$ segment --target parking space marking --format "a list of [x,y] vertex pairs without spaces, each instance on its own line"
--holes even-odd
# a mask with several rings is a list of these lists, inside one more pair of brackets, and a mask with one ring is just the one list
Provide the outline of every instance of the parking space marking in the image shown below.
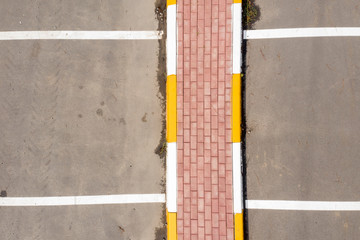
[[263,39],[286,38],[292,38],[315,37],[353,37],[360,36],[360,27],[337,27],[335,28],[292,28],[274,29],[252,30],[248,30],[244,31],[244,39]]
[[6,31],[4,32],[0,32],[0,40],[143,40],[162,39],[163,31]]
[[124,204],[147,203],[165,203],[165,194],[121,194],[119,195],[104,195],[82,196],[72,196],[50,197],[6,197],[0,198],[0,207],[5,206],[57,206],[80,205],[94,205],[117,204]]
[[311,211],[360,211],[360,201],[297,201],[275,200],[246,200],[246,208],[249,209],[273,210],[290,210]]

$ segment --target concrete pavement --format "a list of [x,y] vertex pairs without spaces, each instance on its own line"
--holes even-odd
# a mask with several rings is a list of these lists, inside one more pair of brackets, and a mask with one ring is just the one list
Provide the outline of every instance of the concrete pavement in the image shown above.
[[[358,147],[360,139],[357,133],[360,127],[359,122],[360,112],[358,107],[360,99],[357,93],[360,87],[358,79],[359,71],[359,38],[339,37],[321,38],[248,40],[247,45],[246,96],[246,117],[247,123],[246,146],[247,168],[247,200],[289,200],[312,201],[358,201],[360,197],[357,170],[360,166],[357,160],[359,154]],[[248,212],[248,221],[249,239],[356,239],[359,234],[358,212],[281,211],[271,210],[250,210]],[[348,27],[357,26],[359,15],[356,1],[337,3],[325,3],[277,1],[273,2],[257,1],[261,11],[261,19],[254,25],[254,29],[265,29],[291,27]]]
[[[157,40],[124,40],[114,41],[104,40],[90,41],[24,40],[20,41],[0,41],[0,83],[0,122],[1,126],[0,153],[1,164],[0,171],[1,190],[6,191],[7,197],[39,197],[93,195],[163,193],[164,161],[154,152],[161,138],[163,114],[157,78],[159,44]],[[2,222],[0,232],[5,239],[152,239],[164,237],[164,209],[162,203],[128,205],[29,207],[1,207]],[[136,6],[130,1],[93,1],[89,2],[55,1],[28,3],[21,1],[2,1],[0,31],[38,30],[157,30],[158,22],[156,18],[154,1],[138,1]],[[144,10],[138,11],[140,5]]]

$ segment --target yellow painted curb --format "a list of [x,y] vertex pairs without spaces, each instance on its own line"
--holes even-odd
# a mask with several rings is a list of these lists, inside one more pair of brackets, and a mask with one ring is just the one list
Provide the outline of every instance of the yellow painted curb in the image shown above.
[[242,3],[242,0],[234,0],[233,3]]
[[176,0],[167,0],[167,6],[176,4]]
[[239,214],[235,214],[234,219],[234,224],[235,230],[234,228],[235,236],[235,240],[242,240],[244,239],[244,235],[243,228],[244,230],[243,223],[243,213],[237,213]]
[[177,96],[176,79],[176,75],[171,75],[167,77],[166,91],[167,93],[167,143],[176,142],[177,138],[177,109]]
[[240,74],[233,74],[232,83],[232,142],[241,142],[241,78]]
[[170,212],[170,214],[167,210],[167,239],[170,240],[177,240],[177,213]]

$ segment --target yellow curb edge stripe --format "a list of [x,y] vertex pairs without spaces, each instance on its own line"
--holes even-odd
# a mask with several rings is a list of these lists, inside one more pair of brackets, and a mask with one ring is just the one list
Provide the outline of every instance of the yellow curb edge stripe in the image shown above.
[[232,81],[232,132],[232,142],[240,142],[241,140],[241,120],[242,122],[241,115],[241,75],[239,74],[233,74]]
[[242,0],[233,0],[232,9],[232,55],[233,69],[231,97],[232,111],[231,123],[232,129],[232,153],[233,175],[233,195],[234,229],[234,240],[244,240],[244,222],[243,213],[244,215],[243,196],[242,161],[241,145],[242,131],[241,127],[242,121],[242,110],[241,87],[242,82],[241,77],[242,55],[241,48],[242,50]]
[[167,0],[167,6],[173,5],[176,4],[176,0]]
[[167,65],[166,67],[168,76],[166,82],[166,137],[167,143],[166,166],[166,210],[167,232],[167,240],[177,240],[177,165],[177,89],[177,79],[176,75],[177,65],[177,23],[176,25],[177,15],[176,0],[167,0],[167,30],[166,49]]
[[167,77],[166,91],[167,97],[167,142],[171,143],[172,142],[176,142],[177,138],[177,109],[177,98],[176,75],[171,75]]
[[167,239],[170,240],[177,240],[177,213],[167,212]]
[[234,217],[234,224],[235,228],[234,231],[235,236],[235,240],[242,240],[244,239],[243,228],[244,230],[243,213],[236,213]]

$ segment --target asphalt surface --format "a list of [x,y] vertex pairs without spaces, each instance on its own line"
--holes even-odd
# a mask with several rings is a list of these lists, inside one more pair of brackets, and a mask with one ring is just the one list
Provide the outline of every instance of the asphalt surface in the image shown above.
[[[247,199],[252,200],[344,201],[358,201],[360,197],[359,175],[357,170],[360,166],[359,158],[360,102],[360,83],[359,78],[360,38],[335,37],[329,38],[274,39],[260,40],[247,40],[246,101],[246,119],[247,123],[246,144],[247,180]],[[274,210],[248,210],[248,223],[249,239],[357,239],[360,234],[359,212],[278,211]],[[259,0],[257,2],[261,10],[261,19],[254,25],[254,29],[294,27],[346,27],[357,26],[360,15],[356,1],[334,2],[328,4],[310,1],[301,2],[291,1],[275,1],[271,2]]]
[[37,0],[33,1],[11,0],[1,0],[1,6],[0,13],[1,17],[0,28],[1,31],[11,31],[30,30],[28,31],[43,30],[47,31],[52,30],[102,30],[106,31],[115,30],[156,30],[159,24],[154,19],[155,1],[150,1],[140,0],[135,2],[128,0],[89,0],[85,1],[77,0],[74,1],[70,0],[51,0],[43,1]]
[[116,239],[132,240],[137,239],[155,239],[155,232],[154,228],[159,226],[159,216],[161,211],[158,207],[147,204],[127,204],[129,205],[85,206],[47,207],[23,207],[1,208],[1,229],[2,239],[24,239],[28,240],[39,239]]
[[262,0],[256,0],[255,3],[261,8],[261,19],[256,24],[254,29],[281,28],[293,28],[298,27],[302,28],[307,27],[359,27],[360,17],[360,2],[356,0],[336,1],[318,1],[306,0],[302,1],[290,0],[276,0],[272,1]]
[[[0,42],[0,158],[0,188],[10,197],[33,197],[132,194],[163,193],[164,162],[154,151],[161,139],[163,109],[161,105],[157,76],[159,45],[158,40],[81,41],[25,40]],[[163,204],[109,205],[103,206],[1,207],[0,235],[6,239],[155,239],[156,232],[163,226]],[[32,30],[157,30],[158,22],[156,18],[154,2],[142,0],[135,5],[130,1],[104,1],[40,1],[28,3],[21,1],[1,1],[0,31]]]

